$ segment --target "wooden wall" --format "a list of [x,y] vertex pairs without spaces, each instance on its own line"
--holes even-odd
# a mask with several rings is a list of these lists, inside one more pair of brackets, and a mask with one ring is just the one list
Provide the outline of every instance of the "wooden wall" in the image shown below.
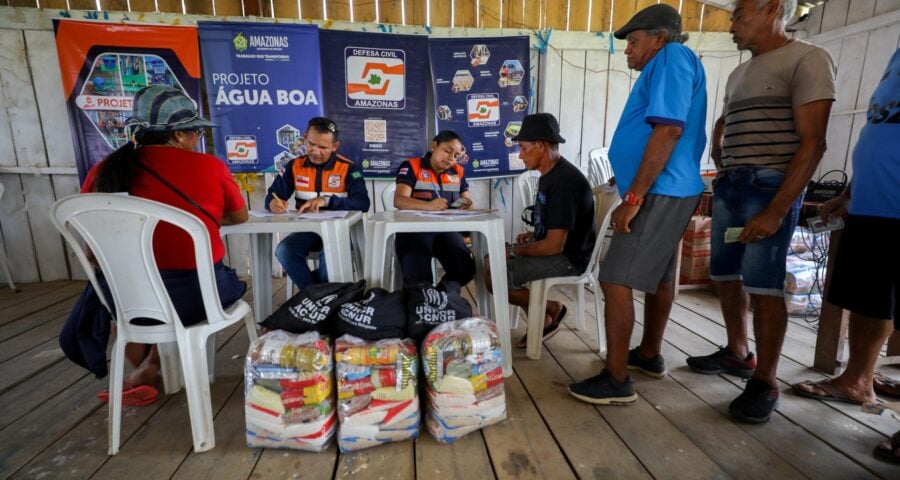
[[[47,210],[55,200],[78,192],[78,180],[70,131],[60,84],[60,77],[51,19],[60,17],[59,11],[0,7],[0,93],[0,145],[9,146],[6,155],[0,156],[0,180],[8,189],[0,202],[0,233],[5,241],[15,281],[24,282],[79,278],[83,275],[50,223]],[[612,53],[608,34],[554,31],[545,54],[532,49],[532,78],[540,109],[554,113],[561,119],[567,141],[563,153],[572,161],[586,169],[587,152],[593,148],[607,145],[630,88],[633,74],[625,66],[622,42],[616,42]],[[494,180],[475,180],[470,183],[476,204],[498,209],[506,220],[506,233],[511,237],[522,229],[519,213],[523,207],[516,191],[514,178]],[[715,101],[719,87],[740,57],[725,33],[695,34],[689,45],[701,52],[710,77],[710,101]],[[479,29],[434,27],[430,31],[437,36],[462,36],[529,35],[530,31],[523,29]],[[230,264],[241,272],[248,272],[248,242],[244,236],[232,236],[227,239]],[[142,15],[137,18],[156,23],[192,23],[207,17],[163,13]],[[247,193],[250,208],[263,208],[262,201],[268,180],[261,175],[252,179],[253,191]],[[381,193],[391,181],[370,181],[368,185],[374,211],[382,211]],[[319,21],[323,28],[376,29],[372,24]],[[397,33],[427,34],[425,27],[393,27]],[[72,18],[91,16],[91,12],[71,11]],[[122,19],[124,15],[109,13],[110,21]],[[533,47],[538,38],[531,34]]]
[[[254,16],[384,23],[438,27],[553,29],[573,31],[609,31],[621,26],[638,10],[660,2],[670,4],[683,14],[685,31],[723,32],[728,30],[730,12],[703,4],[695,0],[354,0],[215,0],[184,0],[184,9],[180,0],[131,0],[131,12],[146,12],[163,12],[225,16]],[[97,8],[97,0],[0,0],[0,5],[54,9],[92,10]],[[99,0],[100,9],[108,11],[129,11],[127,0]]]
[[809,18],[798,33],[808,41],[822,46],[829,51],[837,67],[837,92],[828,129],[827,140],[828,148],[814,178],[829,170],[840,169],[852,175],[851,154],[865,121],[870,97],[878,84],[893,53],[900,45],[900,0],[830,0],[811,9]]

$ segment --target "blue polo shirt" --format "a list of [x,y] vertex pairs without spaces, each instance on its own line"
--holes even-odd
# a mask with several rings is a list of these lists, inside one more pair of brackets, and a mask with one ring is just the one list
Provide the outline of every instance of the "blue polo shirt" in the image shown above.
[[620,193],[628,192],[640,166],[647,143],[656,124],[681,126],[683,132],[666,166],[656,179],[648,193],[682,198],[700,194],[704,190],[699,171],[699,164],[706,145],[705,125],[707,101],[705,72],[697,55],[682,44],[669,43],[656,53],[652,59],[645,65],[630,94],[612,140],[609,155]]
[[854,215],[871,216],[900,219],[900,48],[892,57],[878,86],[872,95],[867,113],[867,121],[861,131],[852,155],[853,174],[849,212]]

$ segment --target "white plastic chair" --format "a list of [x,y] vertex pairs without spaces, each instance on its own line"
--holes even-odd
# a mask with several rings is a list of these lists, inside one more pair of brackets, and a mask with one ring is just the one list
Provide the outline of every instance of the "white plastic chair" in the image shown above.
[[589,151],[588,174],[588,179],[592,188],[608,183],[613,174],[611,165],[608,156],[608,148],[597,148]]
[[[394,200],[396,189],[396,183],[391,183],[382,191],[382,200],[384,211],[393,211],[397,210],[394,205]],[[395,254],[394,258],[391,291],[402,286],[402,272],[399,264],[399,260]],[[439,264],[437,259],[432,256],[432,283],[437,285],[438,281],[437,273]],[[394,251],[393,241],[390,241],[389,248],[390,253]]]
[[535,195],[538,189],[540,174],[537,170],[529,170],[519,175],[516,179],[516,185],[523,208],[534,205]]
[[[216,284],[208,230],[198,218],[182,210],[152,200],[113,194],[85,194],[71,196],[58,201],[51,207],[51,219],[75,253],[104,305],[108,307],[109,303],[98,283],[93,267],[79,243],[80,238],[92,253],[105,277],[115,305],[116,335],[111,364],[109,414],[109,455],[115,455],[119,451],[125,349],[126,343],[159,344],[163,376],[167,393],[179,389],[183,378],[187,397],[195,452],[202,452],[214,448],[215,441],[209,384],[212,378],[215,333],[243,319],[251,341],[256,339],[257,332],[250,306],[240,299],[227,310],[222,309]],[[155,228],[162,220],[188,232],[193,242],[200,288],[207,320],[186,328],[181,322],[162,281],[154,256],[152,239]],[[136,318],[150,318],[164,323],[150,326],[135,325],[130,322]],[[173,366],[180,355],[181,373]],[[177,343],[177,354],[172,346]]]
[[[5,245],[3,241],[2,236],[0,236],[0,267],[3,270],[7,280],[7,283],[10,289],[15,290],[15,285],[10,271],[8,265],[8,259],[5,250]],[[0,199],[2,199],[3,194],[5,190],[4,184],[0,183]]]
[[594,300],[595,314],[598,324],[599,353],[603,354],[606,349],[605,331],[601,305],[601,294],[597,280],[600,254],[612,211],[620,199],[615,188],[600,186],[593,189],[595,202],[594,217],[596,238],[589,262],[584,272],[576,276],[546,278],[529,282],[527,286],[530,294],[528,311],[526,355],[534,360],[540,358],[546,304],[549,291],[555,286],[570,285],[575,286],[577,299],[576,310],[576,329],[584,329],[584,290],[586,285],[590,285],[594,291]]

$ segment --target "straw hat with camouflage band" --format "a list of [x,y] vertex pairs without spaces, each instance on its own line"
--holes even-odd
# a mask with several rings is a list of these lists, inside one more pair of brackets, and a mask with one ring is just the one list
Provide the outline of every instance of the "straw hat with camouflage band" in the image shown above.
[[126,133],[130,139],[141,132],[164,132],[194,130],[202,128],[218,126],[200,116],[195,102],[178,89],[170,87],[158,86],[149,86],[138,91],[133,100],[133,107],[132,116],[125,122]]

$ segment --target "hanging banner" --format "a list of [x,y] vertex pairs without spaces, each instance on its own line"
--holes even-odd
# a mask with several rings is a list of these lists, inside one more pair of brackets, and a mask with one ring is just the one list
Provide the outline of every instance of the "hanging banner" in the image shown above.
[[164,85],[180,89],[197,103],[202,113],[199,53],[196,28],[191,26],[155,26],[73,21],[54,19],[54,27],[63,87],[74,142],[78,173],[82,181],[91,167],[128,141],[124,129],[125,121],[131,116],[133,96],[141,89],[149,85]]
[[216,155],[224,159],[233,172],[278,171],[290,160],[301,154],[303,147],[302,135],[310,118],[323,115],[318,29],[315,25],[290,25],[226,22],[198,22],[206,91],[212,121],[220,127],[213,130]]
[[529,39],[525,35],[516,37],[429,39],[429,56],[434,87],[435,111],[437,130],[452,130],[460,135],[467,150],[467,157],[460,160],[468,178],[478,178],[504,176],[525,170],[524,164],[518,157],[518,145],[510,139],[519,132],[522,121],[529,109]]
[[326,115],[337,123],[341,140],[340,153],[360,164],[366,178],[393,177],[402,162],[408,158],[419,156],[427,151],[426,120],[426,108],[428,78],[427,51],[428,38],[424,36],[322,30],[320,34],[323,77],[333,80],[324,85]]

